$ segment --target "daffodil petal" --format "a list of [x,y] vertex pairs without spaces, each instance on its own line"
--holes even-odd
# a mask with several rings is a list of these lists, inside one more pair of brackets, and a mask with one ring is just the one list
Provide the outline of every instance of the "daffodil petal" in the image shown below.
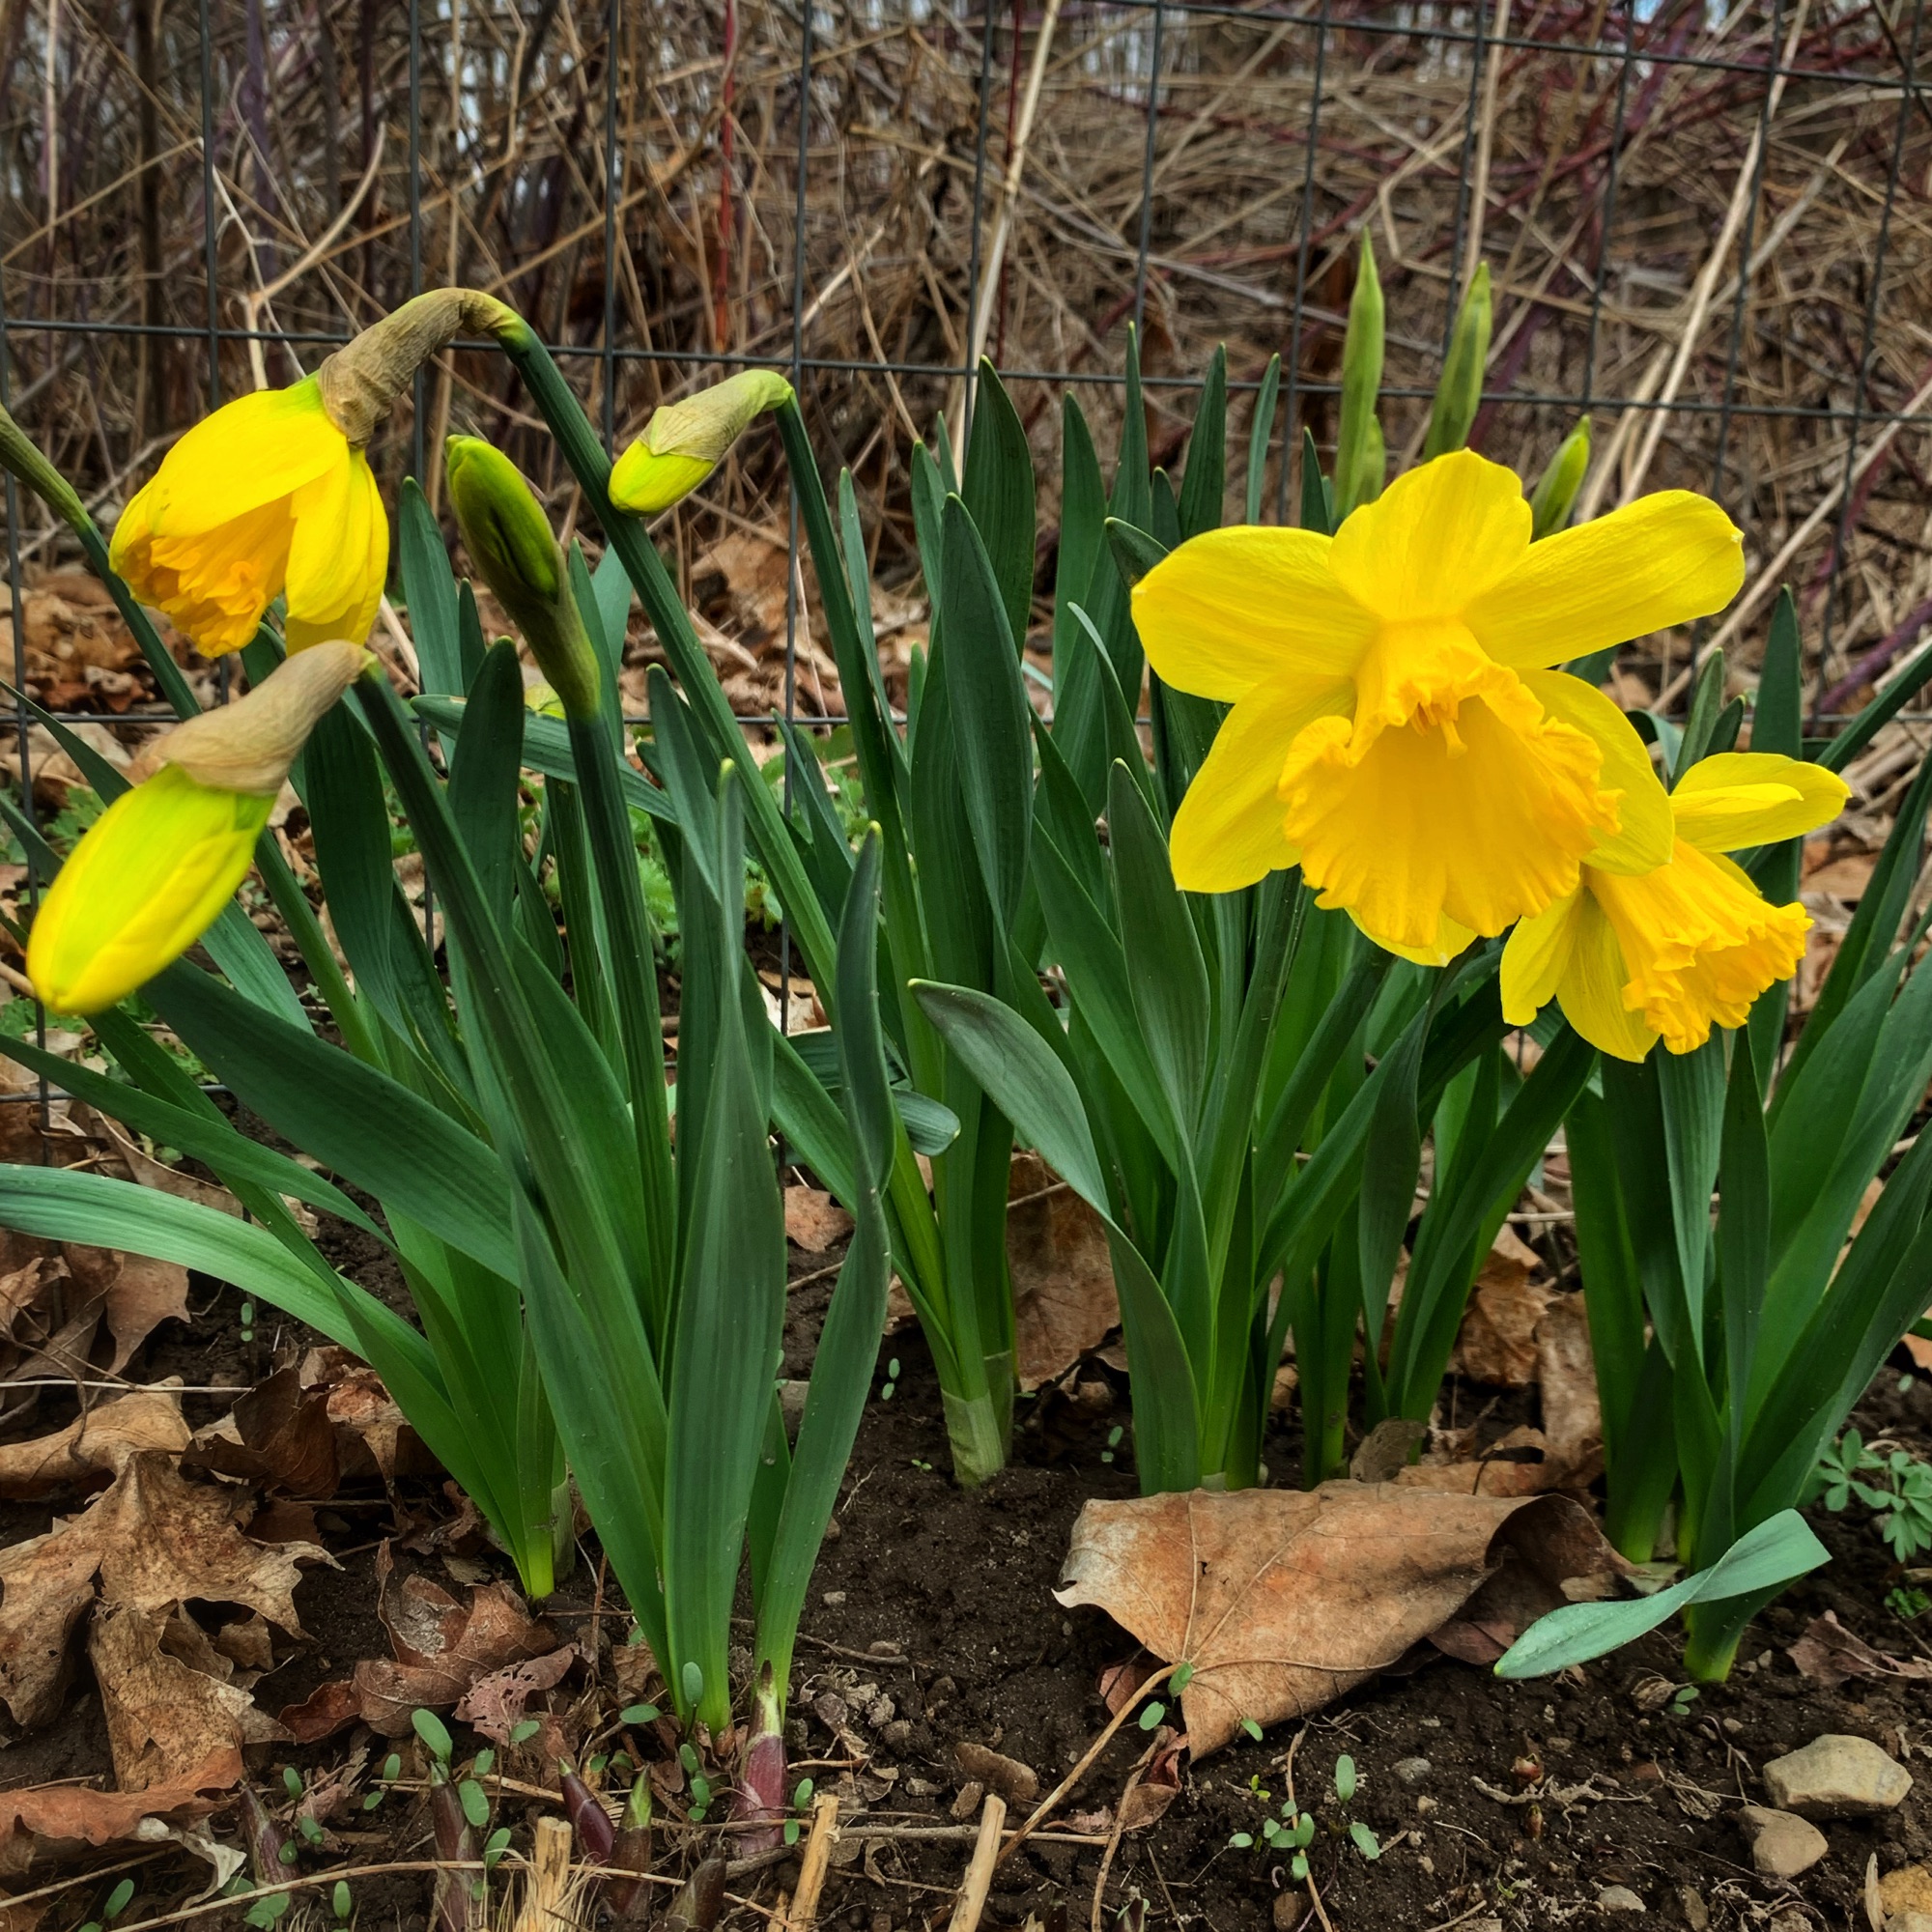
[[1707,1039],[1714,1025],[1732,1029],[1744,1024],[1753,1001],[1772,983],[1791,976],[1803,955],[1809,921],[1800,904],[1769,904],[1745,873],[1726,858],[1705,854],[1680,838],[1669,865],[1636,878],[1593,871],[1589,875],[1591,892],[1614,929],[1628,970],[1625,999],[1676,1054],[1693,1050]]
[[1517,923],[1505,945],[1500,964],[1499,988],[1504,1020],[1513,1027],[1530,1026],[1543,1007],[1554,998],[1567,971],[1587,895],[1579,891],[1555,901],[1539,913]]
[[1376,626],[1368,611],[1339,587],[1328,568],[1330,539],[1305,529],[1239,526],[1207,532],[1180,545],[1143,578],[1133,590],[1132,614],[1149,660],[1158,675],[1177,689],[1222,701],[1236,701],[1263,682],[1290,673],[1331,680],[1350,674],[1368,647]]
[[1674,491],[1646,496],[1602,518],[1551,535],[1529,547],[1511,571],[1474,597],[1463,614],[1490,656],[1517,668],[1551,666],[1718,611],[1734,597],[1745,576],[1741,534],[1718,505],[1692,493]]
[[1829,823],[1842,810],[1851,791],[1842,779],[1819,765],[1775,753],[1729,753],[1701,759],[1683,778],[1670,797],[1678,836],[1702,850],[1713,854],[1802,836]]
[[1626,1003],[1627,966],[1617,935],[1591,895],[1580,895],[1573,923],[1569,954],[1556,993],[1564,1015],[1576,1032],[1605,1054],[1630,1062],[1642,1062],[1656,1045],[1659,1037],[1640,1012]]
[[156,777],[121,795],[86,833],[53,882],[30,931],[27,971],[41,998],[55,1010],[72,1013],[98,1012],[125,998],[188,949],[212,923],[243,878],[273,802],[270,797],[218,790],[200,784],[178,767],[166,766]]
[[1352,912],[1349,915],[1359,930],[1376,946],[1414,964],[1426,967],[1447,966],[1478,936],[1445,915],[1438,922],[1435,937],[1430,945],[1417,947],[1407,946],[1377,933]]
[[355,450],[341,469],[309,485],[295,497],[295,532],[287,577],[287,642],[292,651],[334,639],[359,643],[368,636],[387,575],[388,529],[380,491],[361,452]]
[[1548,714],[1588,734],[1602,750],[1603,763],[1598,781],[1602,789],[1618,791],[1618,830],[1592,848],[1587,864],[1622,873],[1641,873],[1668,861],[1675,837],[1669,797],[1657,775],[1647,748],[1620,708],[1598,689],[1566,672],[1531,668],[1518,673]]
[[1216,893],[1237,890],[1298,862],[1283,829],[1284,810],[1276,787],[1294,737],[1314,719],[1345,710],[1351,696],[1348,687],[1326,680],[1281,676],[1250,691],[1230,712],[1175,816],[1170,838],[1171,865],[1177,884],[1186,892]]
[[285,389],[256,391],[226,404],[190,428],[168,451],[156,479],[164,485],[164,497],[153,521],[156,536],[182,536],[212,529],[254,509],[289,496],[344,460],[348,440],[324,412],[318,383],[313,378]]
[[1452,725],[1384,728],[1365,743],[1343,718],[1320,719],[1297,737],[1282,776],[1288,837],[1301,847],[1304,876],[1321,891],[1323,907],[1347,907],[1372,931],[1403,947],[1430,949],[1444,914],[1476,933],[1492,936],[1577,888],[1578,860],[1614,826],[1613,806],[1595,784],[1602,760],[1594,739],[1545,714],[1529,692],[1495,690],[1462,700]]
[[1398,477],[1379,497],[1350,513],[1334,538],[1329,563],[1335,579],[1362,607],[1390,621],[1457,617],[1487,589],[1510,575],[1529,550],[1533,517],[1516,473],[1465,449],[1444,455]]

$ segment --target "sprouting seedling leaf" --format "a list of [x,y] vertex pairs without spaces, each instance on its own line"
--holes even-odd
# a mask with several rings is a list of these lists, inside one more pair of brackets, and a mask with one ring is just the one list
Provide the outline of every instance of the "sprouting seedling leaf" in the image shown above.
[[245,1917],[244,1922],[257,1928],[266,1928],[274,1925],[288,1910],[292,1902],[292,1894],[285,1892],[278,1892],[258,1900],[251,1906]]
[[1376,1833],[1366,1824],[1354,1820],[1350,1827],[1350,1835],[1359,1853],[1365,1860],[1372,1861],[1380,1858],[1381,1848]]
[[799,1819],[794,1818],[785,1820],[782,1832],[783,1842],[788,1846],[795,1845],[798,1841],[801,1831]]
[[471,1827],[480,1830],[488,1824],[490,1813],[489,1802],[480,1784],[467,1777],[458,1784],[457,1792],[466,1819]]
[[345,1922],[350,1918],[353,1905],[353,1896],[348,1881],[338,1880],[332,1889],[331,1905],[334,1918],[340,1922]]
[[1183,1662],[1175,1668],[1170,1679],[1170,1690],[1178,1696],[1184,1692],[1194,1674],[1194,1665],[1189,1662]]
[[284,1766],[282,1772],[282,1777],[285,1789],[292,1799],[299,1800],[302,1796],[303,1786],[300,1775],[293,1766]]
[[1239,1729],[1252,1741],[1258,1743],[1263,1740],[1263,1727],[1253,1718],[1243,1718],[1240,1721]]
[[701,1667],[694,1661],[686,1661],[682,1666],[681,1675],[682,1686],[687,1703],[694,1707],[702,1701],[704,1690],[704,1679]]
[[687,1741],[680,1744],[678,1751],[679,1760],[688,1774],[696,1776],[699,1768],[699,1763],[695,1747]]
[[299,1858],[299,1846],[292,1840],[283,1843],[278,1849],[277,1856],[279,1862],[288,1866],[294,1866]]
[[423,1708],[417,1708],[412,1712],[412,1724],[418,1737],[434,1755],[445,1765],[450,1762],[453,1752],[453,1744],[446,1726],[435,1713]]
[[1161,1723],[1166,1715],[1166,1706],[1158,1700],[1153,1700],[1144,1707],[1138,1720],[1140,1728],[1144,1731],[1151,1731]]
[[803,1811],[810,1804],[815,1787],[813,1779],[809,1776],[799,1780],[792,1795],[792,1804],[794,1808]]
[[1232,1834],[1229,1842],[1233,1848],[1244,1850],[1251,1848],[1254,1842],[1253,1834],[1245,1832],[1236,1832]]
[[1123,1426],[1115,1424],[1110,1430],[1106,1441],[1106,1445],[1101,1454],[1101,1463],[1110,1464],[1114,1462],[1117,1450],[1123,1437]]
[[654,1722],[660,1715],[659,1707],[647,1702],[628,1705],[619,1714],[621,1722],[630,1725],[640,1725]]
[[1338,1800],[1345,1804],[1352,1802],[1357,1786],[1357,1776],[1355,1763],[1351,1755],[1345,1753],[1337,1758],[1334,1774],[1335,1790]]
[[318,1820],[312,1815],[304,1813],[298,1815],[297,1821],[298,1828],[302,1838],[312,1845],[318,1846],[322,1844],[324,1837],[323,1828]]
[[131,1879],[124,1878],[113,1888],[103,1908],[103,1919],[111,1923],[127,1907],[131,1900],[134,1892],[134,1885]]
[[512,1834],[509,1827],[500,1827],[490,1835],[483,1848],[482,1860],[487,1871],[493,1868],[508,1848]]

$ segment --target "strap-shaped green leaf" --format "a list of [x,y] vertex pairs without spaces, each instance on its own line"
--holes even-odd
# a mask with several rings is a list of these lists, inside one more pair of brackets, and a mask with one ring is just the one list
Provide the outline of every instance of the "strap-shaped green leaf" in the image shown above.
[[247,1107],[329,1169],[380,1199],[390,1199],[417,1222],[497,1273],[515,1277],[516,1264],[502,1165],[488,1146],[395,1079],[307,1034],[284,1027],[214,980],[179,963],[150,984],[150,999],[170,1027]]
[[516,645],[506,638],[488,649],[481,670],[471,683],[454,751],[448,795],[450,811],[468,846],[493,918],[507,932],[511,920],[515,860],[520,854],[517,783],[522,750],[523,686]]
[[1516,1679],[1548,1675],[1606,1654],[1640,1637],[1690,1605],[1772,1591],[1831,1560],[1828,1551],[1795,1510],[1786,1510],[1746,1532],[1713,1565],[1677,1584],[1635,1601],[1571,1605],[1550,1612],[1529,1628],[1493,1666],[1498,1676]]
[[1251,423],[1247,458],[1245,498],[1245,522],[1250,525],[1261,524],[1268,450],[1271,443],[1281,375],[1281,358],[1278,352],[1269,358],[1259,385]]
[[1026,878],[1033,786],[1031,713],[1022,686],[1015,644],[991,561],[964,500],[952,497],[944,510],[944,603],[941,611],[946,685],[955,741],[957,773],[983,886],[1002,926],[1010,928],[1019,910]]
[[1215,346],[1203,384],[1202,397],[1188,440],[1185,472],[1179,503],[1179,528],[1184,539],[1219,526],[1227,478],[1226,426],[1227,384],[1227,354],[1224,346]]
[[982,358],[978,371],[971,434],[967,446],[961,493],[966,507],[984,543],[1012,640],[1023,641],[1029,626],[1036,550],[1035,488],[1032,456],[1026,434],[1009,395],[989,360]]
[[1742,1438],[1769,1276],[1770,1181],[1763,1106],[1747,1030],[1733,1037],[1730,1072],[1723,1111],[1719,1209],[1716,1236],[1719,1285],[1721,1296],[1730,1426],[1735,1439]]
[[466,686],[458,634],[458,590],[440,529],[415,478],[405,478],[398,495],[397,516],[400,575],[425,694],[459,696]]

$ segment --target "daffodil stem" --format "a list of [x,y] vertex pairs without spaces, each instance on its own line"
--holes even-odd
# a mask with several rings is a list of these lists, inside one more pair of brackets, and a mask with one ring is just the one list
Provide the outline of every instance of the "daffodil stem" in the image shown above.
[[316,990],[341,1033],[345,1046],[365,1064],[382,1065],[382,1056],[360,1002],[349,984],[310,902],[277,843],[273,828],[265,828],[257,840],[255,858],[263,882],[313,980]]

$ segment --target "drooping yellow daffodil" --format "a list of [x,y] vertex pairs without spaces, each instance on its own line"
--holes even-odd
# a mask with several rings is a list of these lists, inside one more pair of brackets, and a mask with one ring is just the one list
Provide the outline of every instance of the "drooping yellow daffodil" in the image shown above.
[[1642,786],[1650,768],[1640,741],[1607,697],[1549,666],[1721,609],[1742,582],[1741,535],[1715,504],[1686,492],[1654,494],[1594,522],[1531,544],[1532,513],[1515,473],[1464,449],[1418,467],[1347,518],[1333,539],[1303,529],[1233,527],[1185,542],[1144,578],[1134,591],[1134,618],[1153,670],[1176,688],[1234,705],[1173,823],[1174,877],[1185,891],[1228,892],[1298,862],[1324,907],[1345,907],[1378,942],[1425,959],[1447,958],[1472,934],[1493,936],[1574,891],[1584,855],[1627,872],[1652,870],[1670,854],[1669,816]]
[[270,601],[286,593],[288,647],[295,652],[326,639],[363,639],[374,619],[387,572],[387,519],[366,459],[326,411],[320,379],[312,377],[286,389],[260,391],[235,399],[194,426],[171,448],[153,479],[128,503],[114,530],[109,561],[142,600],[157,607],[207,656],[238,651],[251,640]]
[[655,515],[670,507],[704,482],[757,415],[792,400],[791,384],[774,370],[751,369],[654,412],[643,432],[619,457],[611,477],[610,496],[614,506],[637,515]]
[[291,657],[255,690],[232,703],[202,714],[154,741],[129,769],[135,784],[113,801],[84,836],[54,880],[28,935],[27,970],[36,991],[49,1008],[63,1013],[93,1013],[118,1003],[186,951],[211,925],[247,872],[257,839],[294,759],[318,721],[373,659],[358,643],[336,640]]
[[1809,920],[1800,904],[1771,905],[1726,852],[1808,834],[1837,815],[1849,795],[1843,780],[1820,766],[1771,753],[1725,753],[1699,761],[1667,798],[1676,830],[1671,859],[1655,870],[1635,875],[1607,873],[1585,860],[1577,891],[1518,925],[1503,952],[1501,992],[1505,1017],[1512,1025],[1526,1026],[1552,996],[1577,1031],[1607,1055],[1641,1061],[1661,1037],[1672,1053],[1686,1054],[1704,1044],[1713,1026],[1743,1026],[1751,1005],[1772,983],[1791,977],[1803,955]]
[[512,309],[480,292],[452,288],[432,291],[402,305],[327,358],[315,375],[283,389],[259,391],[225,404],[183,436],[123,513],[113,533],[109,561],[142,600],[157,607],[207,656],[220,656],[247,645],[272,599],[286,595],[286,646],[295,653],[324,640],[365,639],[381,601],[388,559],[388,522],[363,449],[423,360],[466,330],[504,337],[524,327]]

